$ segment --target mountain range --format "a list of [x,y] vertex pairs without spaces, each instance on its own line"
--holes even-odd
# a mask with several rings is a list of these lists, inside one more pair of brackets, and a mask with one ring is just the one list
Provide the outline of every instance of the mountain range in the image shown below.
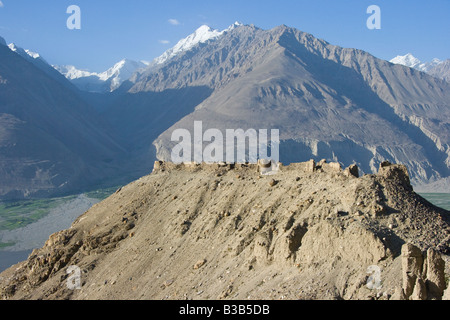
[[143,60],[139,62],[127,59],[122,60],[106,71],[99,73],[79,69],[73,65],[61,66],[52,66],[62,74],[80,89],[85,91],[102,93],[107,92],[111,92],[119,88],[122,83],[127,80],[136,72],[147,67],[154,67],[160,65],[183,52],[188,51],[198,44],[213,40],[230,31],[236,27],[242,25],[236,21],[233,25],[222,31],[210,28],[209,26],[203,25],[197,29],[194,33],[185,38],[180,40],[174,47],[168,50],[151,62]]
[[106,71],[99,73],[82,70],[77,69],[75,66],[55,66],[53,67],[68,79],[81,90],[92,92],[111,92],[117,89],[122,83],[133,75],[137,70],[145,68],[148,64],[127,59],[123,59]]
[[[418,70],[379,59],[364,51],[338,47],[307,33],[283,25],[270,30],[236,23],[222,31],[203,26],[161,56],[149,63],[122,60],[107,72],[94,74],[80,71],[74,67],[49,67],[61,71],[66,77],[53,77],[48,69],[38,65],[42,58],[30,52],[9,49],[4,41],[0,41],[0,113],[2,120],[0,135],[0,174],[1,178],[0,197],[22,197],[74,190],[89,186],[129,181],[146,174],[152,170],[154,160],[170,160],[172,146],[171,133],[178,128],[192,129],[194,121],[203,121],[203,129],[280,129],[281,162],[286,163],[325,159],[338,162],[345,166],[357,163],[362,173],[374,173],[384,160],[407,165],[414,185],[436,181],[450,176],[450,83]],[[30,181],[39,181],[36,187],[29,188]]]
[[450,83],[450,59],[443,61],[436,58],[429,62],[421,62],[418,58],[414,57],[411,53],[409,53],[403,56],[398,56],[394,58],[390,61],[391,63],[398,64],[413,68],[427,73],[435,77],[443,79]]

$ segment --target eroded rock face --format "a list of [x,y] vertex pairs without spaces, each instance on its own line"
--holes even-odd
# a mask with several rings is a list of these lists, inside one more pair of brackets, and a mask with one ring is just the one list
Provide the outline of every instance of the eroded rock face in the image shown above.
[[414,289],[410,298],[410,300],[426,300],[427,298],[427,291],[426,286],[424,282],[421,278],[417,278],[416,283],[414,287]]
[[427,268],[426,271],[426,285],[428,292],[428,296],[432,299],[440,299],[443,295],[444,291],[446,287],[445,276],[445,263],[440,254],[435,250],[430,248],[427,252],[426,257]]
[[398,183],[399,183],[409,190],[413,189],[411,185],[408,171],[405,165],[394,165],[388,162],[383,162],[380,166],[380,168],[378,174],[388,180],[394,180]]
[[445,291],[443,295],[442,300],[450,300],[450,285]]
[[301,246],[297,254],[296,262],[303,264],[331,264],[338,260],[341,261],[350,261],[356,265],[368,266],[376,264],[387,256],[386,248],[380,240],[374,234],[358,224],[353,224],[343,230],[340,226],[326,222],[316,224],[313,228],[310,228],[303,238]]
[[410,297],[416,285],[418,279],[422,277],[423,261],[422,253],[420,249],[415,246],[411,244],[407,244],[402,247],[402,259],[403,281],[403,289],[407,297]]
[[356,178],[359,178],[359,170],[357,165],[350,165],[349,167],[345,169],[344,174],[348,176],[352,176]]
[[[439,257],[448,244],[450,229],[445,219],[447,213],[433,206],[406,188],[402,169],[389,165],[383,174],[356,177],[335,166],[310,162],[281,166],[275,176],[262,175],[257,164],[188,164],[156,163],[153,173],[117,190],[111,197],[96,205],[76,220],[71,228],[51,236],[43,248],[35,250],[28,260],[0,274],[0,293],[3,299],[217,299],[246,299],[249,295],[253,299],[386,299],[390,296],[400,299],[430,299],[443,291],[442,262]],[[82,291],[67,289],[68,266],[80,267]],[[382,285],[368,286],[368,271],[377,271]]]
[[431,248],[424,253],[417,247],[411,244],[405,244],[402,248],[402,263],[403,285],[402,289],[397,289],[394,299],[403,300],[439,300],[448,298],[443,294],[446,287],[445,276],[445,263],[439,252]]

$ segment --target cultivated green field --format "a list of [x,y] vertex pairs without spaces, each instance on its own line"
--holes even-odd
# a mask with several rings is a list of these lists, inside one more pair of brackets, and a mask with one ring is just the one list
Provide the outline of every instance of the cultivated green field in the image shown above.
[[8,247],[13,246],[16,244],[13,242],[4,243],[0,242],[0,250]]
[[[76,198],[79,195],[73,195],[73,196],[45,199],[14,201],[0,201],[0,230],[12,230],[24,227],[44,217],[53,209],[63,204]],[[117,186],[113,188],[102,189],[86,193],[84,194],[89,198],[101,200],[106,198],[117,190]],[[12,244],[0,243],[0,249]]]
[[8,201],[4,202],[0,202],[0,230],[13,230],[30,224],[40,219],[46,215],[54,208],[66,201],[72,200],[76,196],[70,196],[70,197],[46,199],[16,201],[12,202]]

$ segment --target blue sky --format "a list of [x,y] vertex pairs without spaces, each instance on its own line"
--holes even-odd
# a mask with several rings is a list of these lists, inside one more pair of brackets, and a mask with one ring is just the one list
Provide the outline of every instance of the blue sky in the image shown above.
[[[0,0],[0,34],[8,43],[13,42],[22,47],[38,52],[52,64],[70,64],[93,71],[103,71],[124,58],[139,60],[152,60],[203,24],[222,30],[236,21],[267,29],[283,24],[308,32],[333,44],[367,51],[380,58],[388,60],[399,54],[412,53],[424,62],[436,57],[440,59],[450,58],[450,0],[419,1],[415,0],[269,0],[208,0],[131,0],[127,1],[107,0]],[[368,5],[378,5],[381,9],[381,30],[370,30],[365,26],[369,16],[366,12]],[[65,24],[70,15],[65,12],[70,5],[78,5],[81,10],[81,30],[69,30]]]

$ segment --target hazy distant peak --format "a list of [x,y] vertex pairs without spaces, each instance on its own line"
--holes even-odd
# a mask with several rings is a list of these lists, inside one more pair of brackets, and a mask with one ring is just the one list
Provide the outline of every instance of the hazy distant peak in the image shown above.
[[406,66],[412,68],[416,69],[423,72],[427,72],[439,64],[443,62],[442,61],[436,58],[429,62],[424,63],[410,53],[407,54],[403,56],[397,56],[391,60],[389,61],[392,63]]
[[6,46],[7,45],[5,39],[1,37],[0,38],[0,45]]
[[406,53],[408,54],[402,56],[400,55],[397,56],[390,61],[390,62],[395,64],[399,64],[410,67],[414,68],[420,65],[421,61],[415,57],[410,53]]
[[77,79],[83,77],[89,77],[93,75],[97,75],[96,73],[85,70],[83,70],[79,69],[72,65],[65,65],[61,66],[53,66],[54,68],[62,74],[68,79],[70,80]]
[[444,80],[448,82],[450,82],[450,59],[448,59],[433,67],[429,70],[429,74],[433,76]]
[[119,87],[123,82],[131,77],[133,73],[148,66],[144,63],[131,60],[127,59],[123,59],[117,63],[111,68],[102,73],[98,74],[99,79],[103,81],[111,81],[110,90],[113,91]]
[[79,69],[72,65],[60,66],[52,66],[68,79],[73,81],[74,80],[83,81],[80,83],[75,83],[80,89],[85,90],[86,85],[90,88],[88,91],[100,92],[107,91],[115,91],[123,82],[131,77],[133,73],[140,69],[146,68],[148,64],[144,62],[139,62],[127,59],[123,59],[115,64],[114,66],[103,72],[99,73]]

